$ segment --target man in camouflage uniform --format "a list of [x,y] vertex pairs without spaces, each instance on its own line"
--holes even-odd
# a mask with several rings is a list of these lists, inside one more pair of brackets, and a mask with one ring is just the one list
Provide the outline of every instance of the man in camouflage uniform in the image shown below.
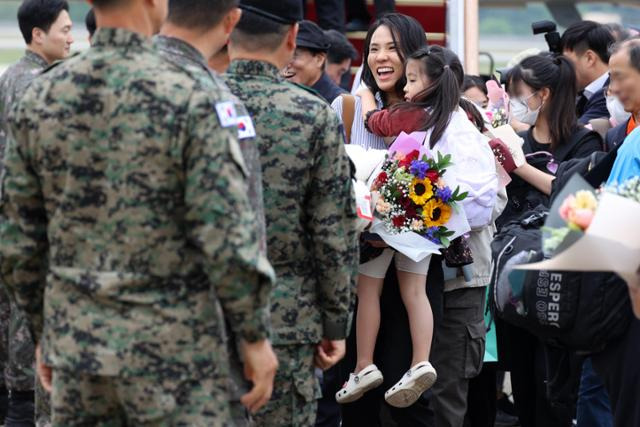
[[6,150],[0,228],[0,276],[24,312],[37,344],[42,344],[43,362],[38,364],[40,378],[52,389],[53,425],[228,425],[230,418],[227,395],[228,371],[220,304],[243,348],[246,374],[255,386],[242,400],[254,412],[270,398],[277,363],[268,340],[268,301],[274,274],[265,258],[260,255],[255,217],[247,198],[246,171],[234,129],[224,128],[214,106],[229,100],[223,91],[204,87],[197,76],[162,59],[154,49],[149,37],[159,29],[167,13],[167,0],[93,0],[99,29],[90,50],[53,68],[34,82],[9,116],[10,132]]
[[[26,89],[37,76],[52,62],[63,59],[68,55],[73,39],[70,32],[72,23],[68,13],[68,3],[64,0],[53,0],[45,2],[41,0],[24,0],[18,11],[18,20],[27,48],[24,56],[0,77],[0,159],[2,159],[7,138],[8,127],[7,118],[9,111],[21,98]],[[48,397],[34,377],[34,344],[23,314],[2,286],[0,290],[0,358],[3,370],[0,380],[9,392],[8,413],[5,421],[8,426],[16,424],[25,425],[34,425],[34,385],[36,392],[36,417],[39,426],[48,424],[50,412]]]
[[262,166],[268,257],[276,271],[277,282],[271,296],[271,309],[274,346],[280,365],[276,378],[273,399],[255,416],[258,426],[314,426],[319,388],[314,372],[314,364],[326,369],[342,358],[353,294],[358,252],[355,229],[355,207],[353,201],[349,164],[344,148],[343,132],[336,115],[326,103],[309,92],[286,81],[280,76],[280,71],[290,60],[294,51],[298,20],[302,17],[300,1],[291,0],[272,2],[242,0],[240,6],[243,10],[242,18],[232,34],[229,49],[232,61],[225,77],[232,91],[246,106],[254,121]]
[[[243,104],[230,92],[222,79],[212,70],[208,68],[207,61],[226,44],[230,33],[240,17],[241,11],[237,7],[237,0],[222,0],[215,2],[208,0],[169,0],[169,15],[158,36],[154,37],[154,44],[162,56],[179,67],[187,69],[201,80],[203,86],[214,92],[224,91],[226,98],[234,101],[227,113],[225,125],[238,130],[238,136],[243,157],[248,170],[248,197],[256,215],[255,221],[258,228],[261,253],[266,257],[266,241],[261,168],[253,124]],[[231,409],[236,427],[249,425],[250,418],[241,402],[241,397],[248,390],[248,385],[244,379],[238,349],[234,346],[230,346],[229,350],[231,374]],[[228,328],[227,333],[233,337],[233,332]]]

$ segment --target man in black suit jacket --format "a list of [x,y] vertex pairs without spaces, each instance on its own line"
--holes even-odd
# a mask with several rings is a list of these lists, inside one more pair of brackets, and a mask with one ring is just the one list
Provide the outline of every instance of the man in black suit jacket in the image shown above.
[[611,151],[622,143],[626,137],[630,119],[622,123],[621,123],[608,131],[607,132],[605,140],[605,146],[607,151]]
[[609,118],[610,114],[607,109],[604,89],[609,83],[608,65],[609,57],[609,47],[614,43],[614,38],[608,29],[602,25],[591,21],[582,21],[572,25],[564,32],[561,42],[564,56],[571,60],[575,67],[579,93],[576,106],[580,124],[588,124],[591,119]]

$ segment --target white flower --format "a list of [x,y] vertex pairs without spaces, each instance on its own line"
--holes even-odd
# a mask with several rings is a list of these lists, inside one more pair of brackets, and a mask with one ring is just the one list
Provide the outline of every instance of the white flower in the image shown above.
[[411,231],[421,231],[424,226],[424,224],[422,220],[418,220],[414,219],[411,224]]

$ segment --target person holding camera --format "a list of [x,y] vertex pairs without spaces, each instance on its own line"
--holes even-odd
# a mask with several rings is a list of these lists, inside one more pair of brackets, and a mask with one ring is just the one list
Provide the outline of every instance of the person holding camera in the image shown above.
[[609,72],[608,67],[610,46],[614,43],[614,38],[607,26],[591,21],[581,21],[569,26],[562,36],[561,41],[562,54],[573,63],[576,71],[578,94],[576,105],[576,111],[578,118],[578,122],[584,125],[589,124],[590,120],[610,117],[604,88],[609,85]]

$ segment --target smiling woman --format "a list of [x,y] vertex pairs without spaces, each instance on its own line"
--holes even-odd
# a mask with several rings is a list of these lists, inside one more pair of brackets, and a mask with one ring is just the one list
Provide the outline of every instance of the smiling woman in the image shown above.
[[[402,101],[404,97],[403,89],[406,83],[404,72],[404,61],[413,52],[428,44],[424,30],[415,18],[400,14],[387,14],[373,23],[370,28],[365,40],[362,80],[378,98],[381,107],[387,107]],[[365,148],[385,149],[386,145],[381,137],[369,133],[365,128],[362,112],[362,101],[356,96],[354,120],[350,131],[350,143],[359,145]],[[341,118],[343,113],[343,97],[337,97],[332,106]]]
[[386,107],[402,100],[404,96],[403,89],[406,83],[404,75],[404,61],[414,51],[427,44],[425,33],[418,21],[411,17],[400,14],[388,14],[377,20],[371,27],[365,40],[364,58],[365,58],[362,80],[375,94],[379,92]]
[[[346,427],[368,425],[381,425],[380,408],[384,398],[384,391],[394,385],[404,374],[412,359],[412,344],[406,311],[399,289],[395,269],[391,267],[387,272],[381,298],[376,296],[374,304],[379,304],[379,321],[380,326],[373,363],[385,374],[382,385],[366,394],[359,400],[342,406],[342,425]],[[400,14],[388,14],[379,19],[371,26],[366,38],[363,59],[363,81],[377,97],[378,108],[389,107],[402,101],[404,97],[405,76],[404,63],[411,53],[427,45],[424,29],[414,18]],[[386,406],[396,425],[427,426],[432,418],[428,400],[424,396],[409,408]],[[444,282],[440,256],[432,256],[426,288],[432,307],[434,319],[437,323],[442,315],[442,294]],[[385,149],[386,145],[381,137],[371,134],[365,129],[360,98],[356,97],[354,117],[349,142],[367,148]],[[343,373],[354,372],[357,364],[355,326],[347,346],[347,355],[341,369]],[[361,257],[366,258],[378,249],[383,254],[382,248],[372,248],[369,242],[364,242]],[[332,105],[341,118],[343,113],[343,97],[338,97]],[[357,310],[370,310],[374,306],[360,300]],[[340,383],[349,379],[345,375]]]

